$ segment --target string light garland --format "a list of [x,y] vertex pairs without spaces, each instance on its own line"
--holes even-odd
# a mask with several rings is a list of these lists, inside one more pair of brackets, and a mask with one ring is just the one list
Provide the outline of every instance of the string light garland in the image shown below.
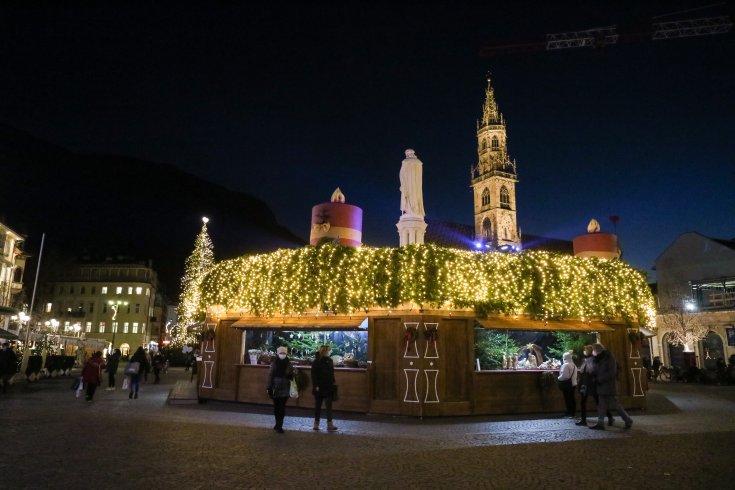
[[643,274],[618,260],[608,261],[592,258],[582,258],[541,251],[531,251],[515,254],[472,252],[426,244],[396,248],[346,247],[333,243],[326,243],[316,247],[308,246],[298,249],[283,249],[271,253],[246,256],[216,263],[200,284],[200,311],[205,311],[207,305],[219,304],[230,310],[246,311],[259,316],[298,314],[313,310],[346,313],[377,308],[394,308],[411,302],[421,308],[473,308],[481,315],[526,313],[536,318],[620,319],[648,327],[654,326],[654,299]]

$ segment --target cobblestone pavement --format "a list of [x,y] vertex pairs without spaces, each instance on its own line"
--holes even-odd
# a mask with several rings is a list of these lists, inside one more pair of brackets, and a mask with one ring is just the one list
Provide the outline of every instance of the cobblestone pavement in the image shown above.
[[159,385],[142,384],[139,399],[131,401],[123,391],[98,391],[92,404],[73,397],[70,377],[17,384],[0,399],[3,426],[0,432],[0,488],[72,488],[94,486],[105,488],[231,488],[300,488],[400,489],[460,487],[536,490],[553,487],[594,489],[695,488],[732,488],[735,477],[735,388],[681,384],[652,384],[646,411],[632,411],[633,429],[623,430],[619,417],[615,427],[605,431],[591,431],[559,416],[467,417],[423,419],[336,413],[337,433],[313,432],[311,414],[303,409],[288,409],[284,435],[275,434],[269,407],[210,401],[206,404],[168,405],[165,400],[176,380],[186,379],[182,369],[171,369]]

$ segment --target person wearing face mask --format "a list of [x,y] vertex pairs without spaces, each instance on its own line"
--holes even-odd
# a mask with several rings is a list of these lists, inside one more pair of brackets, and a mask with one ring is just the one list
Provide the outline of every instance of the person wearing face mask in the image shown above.
[[312,392],[315,398],[315,417],[313,430],[319,430],[322,403],[325,402],[328,431],[336,431],[337,427],[333,425],[332,416],[332,404],[334,396],[335,382],[333,362],[330,356],[331,350],[328,345],[321,345],[318,351],[317,357],[312,365],[311,374],[311,379],[313,388]]
[[[596,366],[593,355],[593,345],[585,345],[583,352],[583,363],[580,369],[581,376],[578,385],[578,390],[580,393],[580,401],[581,419],[575,424],[578,426],[587,426],[587,401],[588,397],[593,397],[597,405],[599,405],[599,399],[597,393]],[[608,409],[606,413],[608,420],[608,426],[612,426],[614,422],[611,412]]]
[[593,345],[593,352],[597,385],[597,394],[599,399],[598,408],[598,423],[588,428],[598,430],[605,430],[604,422],[605,416],[608,410],[616,409],[625,422],[625,429],[629,429],[633,423],[632,419],[620,404],[616,397],[616,389],[617,363],[611,353],[601,344],[598,343]]
[[294,369],[287,355],[287,348],[282,346],[277,348],[277,356],[271,363],[269,372],[267,392],[273,400],[275,421],[275,425],[273,429],[280,434],[284,433],[283,426],[283,421],[285,417],[285,407],[289,397],[290,391],[290,381],[294,376]]

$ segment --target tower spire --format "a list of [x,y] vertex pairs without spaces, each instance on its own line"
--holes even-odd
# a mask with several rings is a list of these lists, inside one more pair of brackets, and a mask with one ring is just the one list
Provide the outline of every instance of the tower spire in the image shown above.
[[491,75],[489,71],[486,76],[487,81],[487,85],[483,110],[483,115],[481,127],[484,127],[489,125],[502,124],[502,114],[499,113],[497,103],[495,99],[494,92],[491,81]]

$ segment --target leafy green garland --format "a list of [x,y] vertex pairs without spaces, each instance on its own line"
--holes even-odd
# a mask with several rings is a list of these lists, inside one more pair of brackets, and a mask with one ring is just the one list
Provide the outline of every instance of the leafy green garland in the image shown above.
[[631,324],[636,320],[642,327],[650,324],[654,314],[654,301],[644,275],[623,262],[584,258],[539,251],[532,251],[514,254],[470,252],[428,244],[396,248],[346,247],[332,242],[315,247],[309,246],[298,249],[283,249],[267,254],[246,256],[217,263],[204,278],[200,287],[200,311],[215,304],[264,316],[300,313],[310,310],[346,313],[413,303],[420,308],[474,308],[480,316],[495,313],[515,314],[526,313],[538,318],[621,318]]

